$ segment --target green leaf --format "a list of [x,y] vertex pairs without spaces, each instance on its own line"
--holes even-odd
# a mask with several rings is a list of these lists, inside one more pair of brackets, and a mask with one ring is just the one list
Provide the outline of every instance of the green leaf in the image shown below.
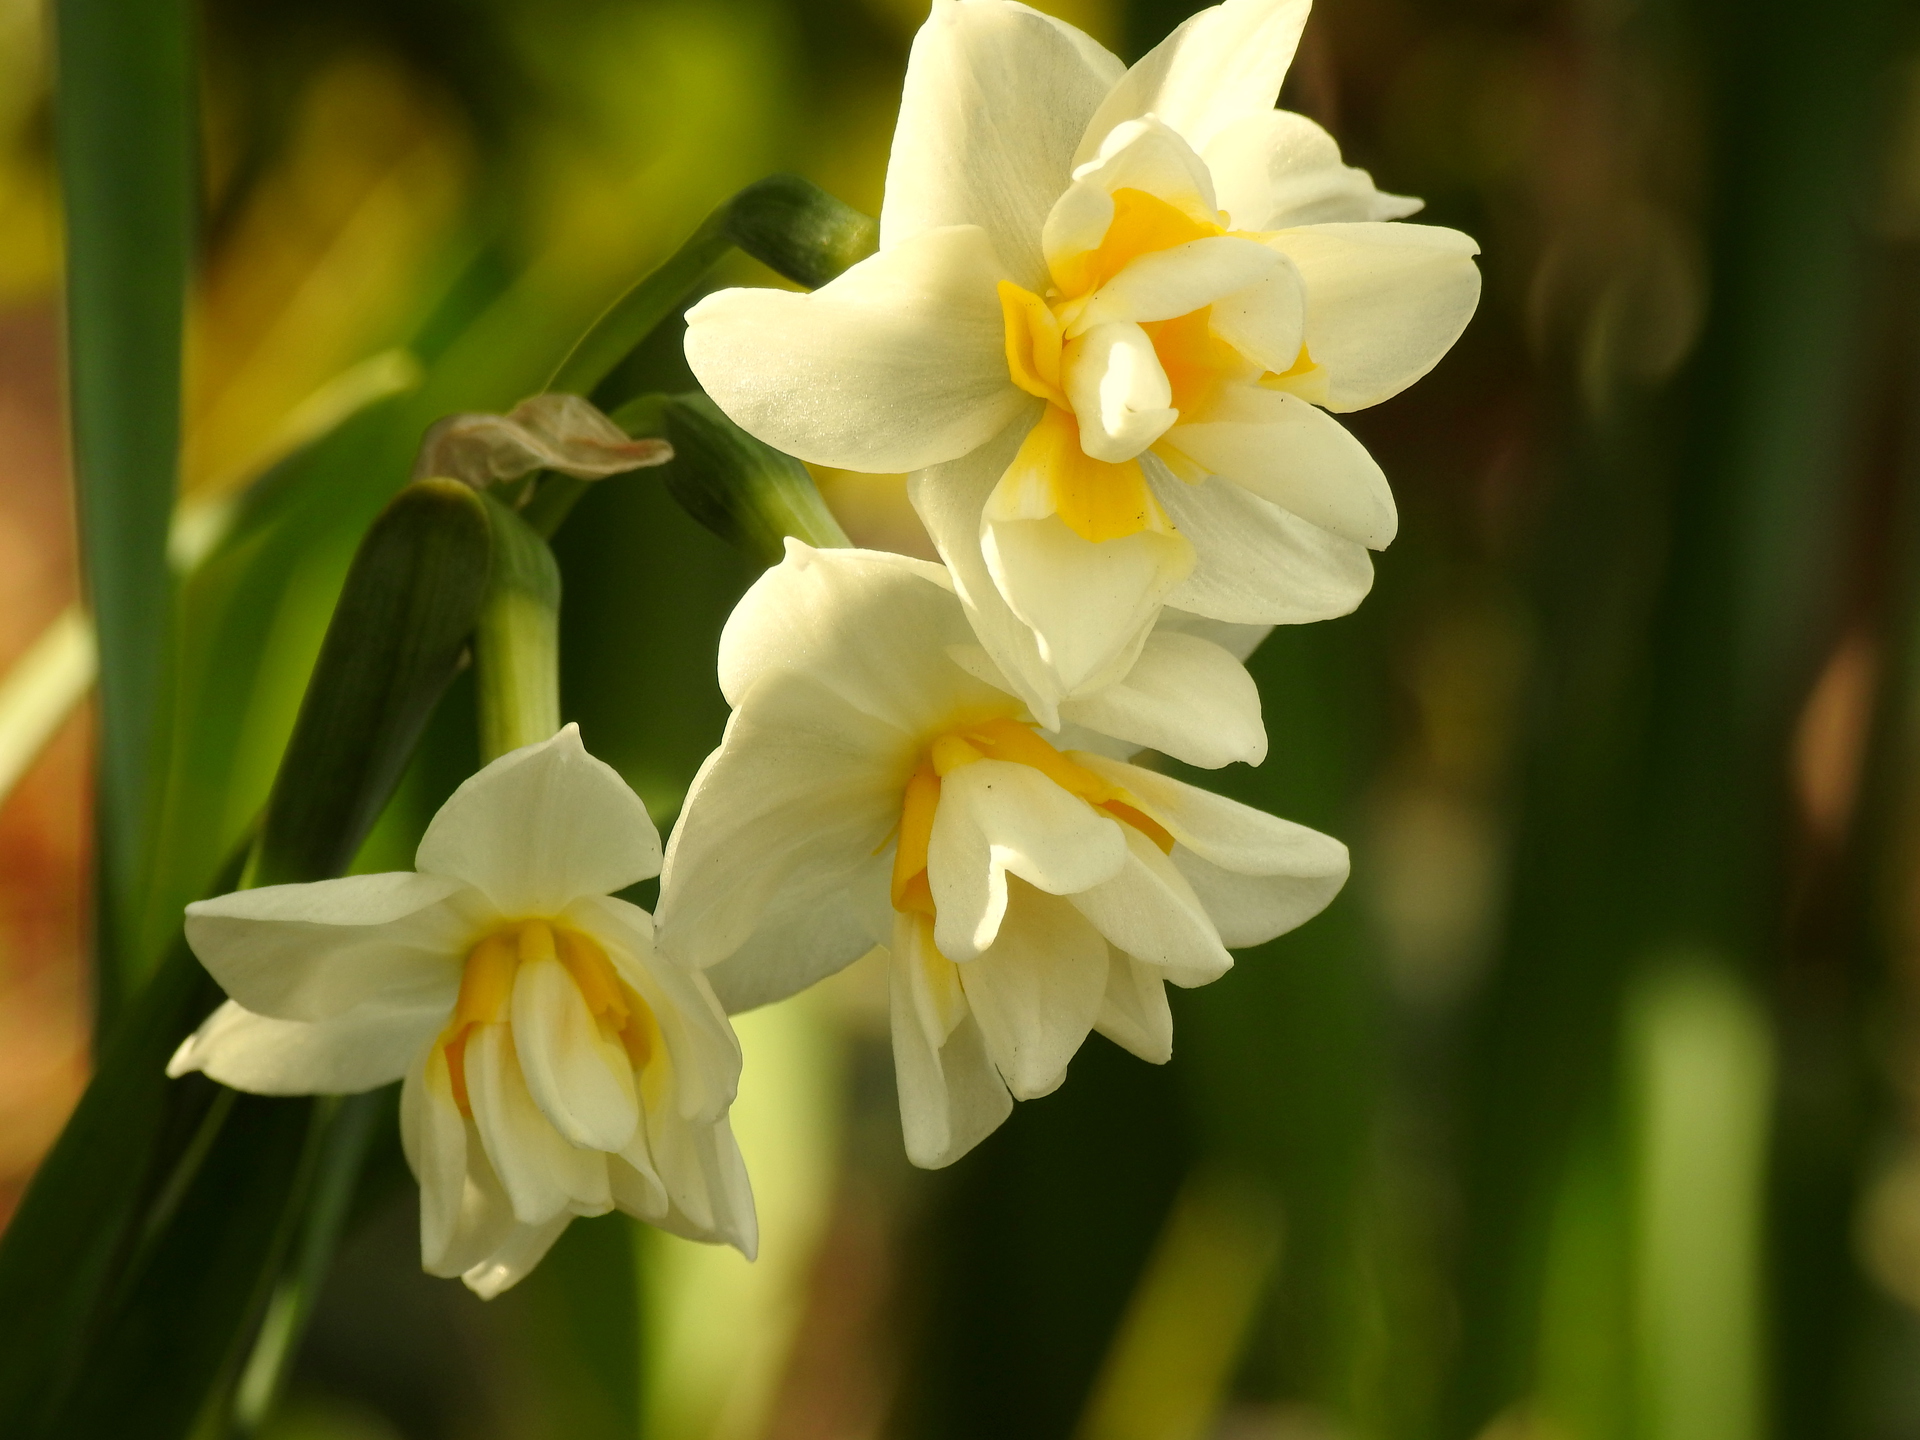
[[464,483],[438,479],[416,482],[396,497],[370,529],[353,562],[271,793],[253,879],[258,885],[305,881],[343,874],[394,789],[434,705],[455,674],[488,590],[492,533],[484,500]]
[[[163,1068],[178,1043],[219,1001],[221,993],[180,938],[114,1033],[91,1082],[48,1157],[43,1161],[0,1243],[0,1414],[17,1419],[26,1435],[53,1411],[75,1377],[86,1337],[100,1325],[100,1313],[137,1248],[143,1221],[194,1151],[222,1091],[199,1076],[178,1083],[166,1081]],[[237,880],[243,855],[232,858],[219,882],[227,889]]]
[[67,239],[66,322],[71,423],[84,574],[99,637],[100,742],[98,768],[100,965],[96,968],[103,1025],[117,1006],[128,971],[123,958],[124,910],[141,852],[169,627],[171,587],[165,548],[176,486],[183,317],[191,235],[193,96],[189,7],[181,0],[126,6],[106,0],[61,0],[56,9],[57,65],[55,116]]
[[[179,1435],[233,1376],[295,1235],[306,1228],[302,1270],[322,1269],[338,1227],[339,1189],[351,1190],[358,1150],[337,1151],[313,1212],[306,1193],[329,1147],[341,1144],[333,1117],[341,1102],[236,1097],[198,1076],[168,1082],[162,1069],[173,1048],[220,999],[181,939],[143,994],[0,1247],[0,1413],[34,1417],[32,1434],[62,1437],[119,1434],[137,1409],[143,1435]],[[375,522],[356,555],[271,797],[253,869],[262,882],[316,880],[343,872],[399,778],[434,704],[456,672],[487,586],[491,534],[479,495],[454,481],[424,481],[404,490]],[[290,1349],[305,1309],[294,1308],[283,1343]]]

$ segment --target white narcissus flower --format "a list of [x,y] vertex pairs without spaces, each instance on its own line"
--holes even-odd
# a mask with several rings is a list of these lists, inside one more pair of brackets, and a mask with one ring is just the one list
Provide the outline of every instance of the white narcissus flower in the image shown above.
[[196,953],[231,997],[172,1057],[169,1075],[198,1070],[231,1087],[260,1094],[355,1093],[402,1079],[401,1128],[407,1159],[420,1184],[423,1265],[490,1298],[528,1274],[573,1218],[618,1208],[690,1239],[730,1243],[752,1258],[758,1238],[749,1182],[727,1118],[741,1068],[739,1045],[704,976],[658,954],[649,913],[610,894],[660,871],[660,838],[641,802],[613,770],[585,752],[571,724],[550,740],[509,752],[466,780],[434,818],[417,850],[417,870],[249,890],[188,906],[185,934]]
[[1204,985],[1232,966],[1226,947],[1257,944],[1305,921],[1326,905],[1347,877],[1346,849],[1330,838],[1113,757],[1148,746],[1205,767],[1265,756],[1256,686],[1229,651],[1195,633],[1156,629],[1124,683],[1062,706],[1072,736],[1045,733],[973,636],[946,570],[908,557],[854,550],[816,551],[790,539],[786,558],[744,596],[721,638],[720,680],[733,711],[723,742],[697,775],[667,852],[659,911],[660,947],[675,959],[705,968],[730,1011],[765,1003],[798,991],[882,944],[891,950],[892,1033],[908,1156],[925,1167],[952,1162],[1000,1124],[1013,1101],[1051,1092],[1092,1028],[1153,1063],[1170,1057],[1172,1027],[1163,984]]
[[1308,0],[1232,0],[1196,15],[1130,70],[1074,28],[1007,0],[937,0],[913,47],[887,178],[879,253],[810,295],[747,288],[717,292],[690,311],[685,352],[707,392],[746,430],[801,459],[847,470],[912,472],[911,497],[948,566],[983,645],[1046,724],[1060,702],[1124,675],[1162,604],[1226,621],[1272,624],[1322,619],[1353,609],[1372,583],[1368,549],[1386,546],[1396,530],[1395,502],[1377,465],[1332,415],[1380,403],[1427,373],[1464,329],[1480,294],[1475,242],[1454,230],[1396,223],[1420,202],[1379,192],[1313,121],[1272,108],[1307,14]]

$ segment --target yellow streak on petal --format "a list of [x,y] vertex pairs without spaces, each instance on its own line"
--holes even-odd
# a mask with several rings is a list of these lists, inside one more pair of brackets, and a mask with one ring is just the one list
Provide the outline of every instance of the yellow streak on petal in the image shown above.
[[1226,234],[1222,227],[1194,217],[1154,195],[1128,186],[1113,191],[1115,214],[1099,246],[1066,259],[1052,275],[1062,296],[1079,297],[1090,293],[1117,275],[1134,258],[1195,240]]
[[894,908],[903,912],[931,914],[933,904],[927,879],[928,853],[932,828],[940,794],[939,776],[930,760],[923,761],[910,778],[905,789],[891,887],[891,897]]
[[520,964],[554,959],[566,969],[602,1032],[622,1044],[636,1072],[641,1072],[660,1051],[658,1022],[647,1003],[623,982],[603,947],[588,934],[540,918],[505,923],[481,938],[469,949],[453,1014],[438,1042],[445,1050],[454,1102],[465,1117],[473,1116],[464,1073],[464,1051],[475,1027],[507,1019],[515,980]]
[[1011,377],[1018,387],[1061,408],[1069,406],[1061,382],[1062,331],[1060,323],[1042,298],[1007,280],[998,284],[1005,331],[1005,346]]
[[1026,765],[1090,805],[1141,832],[1167,854],[1174,847],[1174,837],[1142,810],[1134,794],[1105,780],[1050,744],[1031,724],[1002,716],[971,722],[936,737],[905,787],[891,889],[893,907],[900,912],[933,917],[935,910],[927,874],[929,842],[941,792],[941,777],[966,764],[986,759]]
[[1175,528],[1150,489],[1138,460],[1110,463],[1087,456],[1080,443],[1078,422],[1071,412],[1050,407],[1027,436],[1003,476],[1002,483],[1032,495],[1044,495],[1053,513],[1085,540],[1096,544],[1146,531],[1171,534]]

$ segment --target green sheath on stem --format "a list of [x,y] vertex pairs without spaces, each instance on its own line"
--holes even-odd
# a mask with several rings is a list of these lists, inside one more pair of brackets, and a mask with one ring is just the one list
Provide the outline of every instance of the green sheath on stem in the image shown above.
[[483,497],[493,542],[492,580],[480,610],[474,641],[481,752],[483,763],[522,746],[550,739],[559,730],[559,610],[561,583],[557,565],[548,546],[515,512],[488,495]]
[[779,563],[788,535],[820,548],[841,548],[851,544],[824,501],[803,463],[757,440],[734,424],[704,393],[694,392],[672,397],[646,397],[623,408],[613,418],[632,432],[661,434],[673,445],[674,457],[661,471],[669,492],[702,525],[767,565]]

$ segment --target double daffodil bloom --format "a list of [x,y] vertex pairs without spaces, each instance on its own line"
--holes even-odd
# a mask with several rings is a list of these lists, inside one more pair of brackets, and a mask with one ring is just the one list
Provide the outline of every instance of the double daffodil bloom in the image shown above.
[[726,1008],[740,1010],[796,992],[882,944],[890,950],[892,1034],[907,1154],[923,1167],[949,1164],[998,1126],[1018,1099],[1049,1093],[1092,1028],[1153,1063],[1170,1057],[1172,1027],[1163,984],[1204,985],[1231,967],[1227,946],[1255,945],[1305,921],[1326,905],[1347,877],[1346,849],[1330,838],[1116,758],[1149,746],[1203,767],[1263,758],[1266,745],[1255,685],[1232,653],[1205,635],[1163,626],[1150,635],[1125,682],[1062,706],[1066,730],[1046,731],[973,636],[946,569],[904,557],[856,550],[815,551],[790,539],[787,556],[742,599],[722,635],[719,678],[734,711],[722,744],[697,775],[667,852],[659,911],[660,947],[677,960],[706,968]]
[[1453,230],[1396,223],[1420,202],[1382,193],[1311,120],[1272,108],[1307,14],[1307,0],[1232,0],[1193,17],[1131,70],[1075,29],[1008,0],[937,0],[913,47],[887,178],[879,253],[813,294],[734,289],[714,294],[690,311],[686,355],[707,392],[746,430],[803,459],[848,470],[911,472],[910,496],[949,567],[981,641],[1041,721],[1054,724],[1060,700],[1090,693],[1126,673],[1163,604],[1220,620],[1273,625],[1348,612],[1372,584],[1369,551],[1393,539],[1396,507],[1379,467],[1331,414],[1378,404],[1425,374],[1460,335],[1479,298],[1475,242]]
[[649,913],[609,894],[659,872],[660,838],[640,801],[612,769],[586,753],[572,725],[550,740],[505,754],[466,781],[434,818],[417,851],[418,870],[247,890],[189,906],[185,932],[196,953],[231,997],[172,1058],[170,1075],[197,1070],[240,1090],[263,1094],[354,1093],[402,1079],[401,1126],[407,1159],[420,1185],[424,1268],[492,1297],[530,1272],[573,1218],[618,1208],[688,1238],[733,1244],[751,1258],[758,1242],[751,1191],[727,1118],[742,1063],[736,1039],[704,976],[660,957]]

